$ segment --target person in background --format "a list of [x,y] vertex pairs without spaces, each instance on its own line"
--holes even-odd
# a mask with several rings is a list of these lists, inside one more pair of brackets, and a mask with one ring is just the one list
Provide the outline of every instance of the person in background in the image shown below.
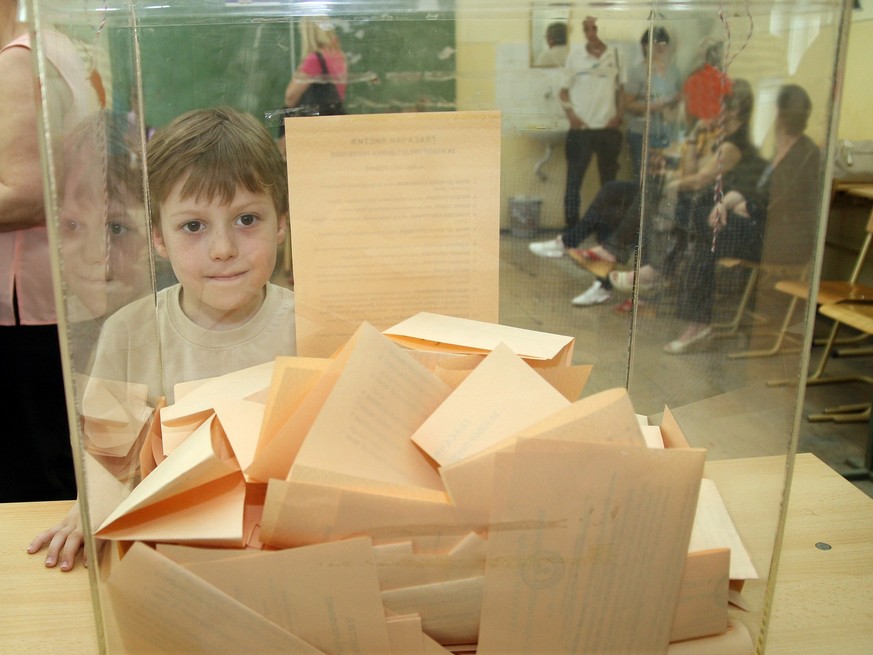
[[564,67],[569,52],[567,23],[562,22],[555,22],[548,25],[545,35],[545,39],[547,44],[547,48],[539,53],[534,63],[535,67],[556,67],[560,68]]
[[[28,27],[19,21],[17,0],[0,0],[0,183],[0,358],[5,372],[14,376],[14,384],[7,385],[2,401],[7,439],[0,472],[0,502],[74,498],[76,491],[60,351],[43,192],[37,121],[39,111]],[[44,33],[49,82],[43,90],[61,110],[53,135],[59,138],[100,105],[96,88],[87,82],[96,78],[88,74],[72,43],[57,32]],[[64,172],[59,156],[56,169],[60,180]]]
[[[640,41],[644,58],[640,63],[630,68],[624,94],[624,108],[628,116],[627,141],[633,165],[634,179],[640,180],[642,169],[643,141],[648,120],[649,148],[661,150],[669,146],[676,131],[677,107],[680,101],[682,81],[677,67],[671,61],[670,38],[666,28],[658,26],[651,31],[652,48],[651,57],[649,51],[650,31],[646,29]],[[651,76],[649,69],[649,59],[651,59]]]
[[[723,139],[707,153],[687,152],[681,170],[666,172],[662,185],[651,184],[646,186],[648,207],[656,206],[661,193],[668,193],[674,205],[674,218],[682,235],[687,235],[696,220],[695,216],[708,214],[713,195],[712,186],[722,176],[726,188],[747,186],[749,180],[756,181],[765,164],[748,136],[754,100],[751,85],[744,80],[738,80],[727,102]],[[596,275],[590,288],[572,300],[574,305],[581,306],[603,303],[610,299],[614,288],[626,293],[633,293],[635,278],[634,271],[611,271],[614,266],[629,259],[637,250],[640,232],[640,190],[637,182],[617,180],[603,185],[580,223],[558,237],[562,256],[565,251],[577,264]],[[663,253],[653,253],[651,247],[642,248],[639,274],[638,289],[643,292],[652,291],[661,283],[662,267],[672,272],[671,259],[678,257],[678,252],[666,252],[665,267],[658,260]],[[553,256],[559,250],[549,242],[530,243],[530,250],[541,256]],[[590,233],[598,237],[598,245],[583,249],[579,245]],[[687,239],[683,237],[677,250],[685,247]],[[696,134],[688,137],[696,141]]]
[[[708,216],[716,184],[726,189],[734,187],[746,188],[749,181],[754,185],[765,165],[750,137],[751,119],[754,103],[753,89],[746,80],[736,80],[732,95],[727,98],[721,138],[716,141],[708,151],[702,153],[692,148],[687,149],[679,170],[665,172],[664,193],[668,194],[668,204],[673,206],[673,218],[677,232],[683,235],[689,234],[699,215]],[[577,249],[572,258],[584,268],[610,266],[629,260],[638,247],[640,220],[626,214],[624,219],[605,241],[591,248]],[[608,277],[613,287],[623,292],[632,293],[635,283],[639,291],[649,291],[661,284],[662,273],[672,273],[674,259],[679,256],[687,241],[684,236],[676,239],[680,244],[667,254],[663,263],[656,262],[660,253],[654,253],[651,248],[644,248],[641,255],[638,281],[633,271],[611,271]],[[697,136],[693,133],[688,138],[696,142]]]
[[586,41],[585,48],[572,50],[566,61],[567,77],[559,92],[560,101],[569,122],[569,128],[566,139],[566,155],[567,167],[564,200],[564,218],[568,229],[580,220],[581,187],[592,158],[596,154],[601,185],[614,180],[617,174],[622,143],[621,123],[623,110],[621,102],[620,69],[617,51],[599,39],[596,18],[588,16],[582,23]]
[[[300,115],[333,115],[346,113],[345,102],[348,70],[346,57],[342,49],[335,25],[324,17],[301,18],[299,29],[301,40],[301,62],[293,75],[284,92],[284,106],[290,115],[297,115],[291,110],[298,110]],[[315,85],[323,85],[332,84],[336,91],[336,96],[329,106],[309,106],[308,91]],[[284,123],[279,126],[278,145],[283,155],[285,154]]]
[[[126,306],[107,319],[99,339],[90,385],[106,380],[147,386],[147,405],[155,407],[162,396],[171,404],[176,383],[213,377],[273,360],[278,355],[296,355],[296,334],[293,292],[269,282],[287,226],[288,198],[286,168],[269,132],[253,117],[231,109],[199,109],[181,116],[149,140],[147,157],[153,242],[159,256],[169,259],[179,283]],[[77,502],[62,522],[36,536],[27,549],[33,554],[48,546],[44,565],[71,571],[84,538]],[[86,451],[101,452],[98,436],[85,433]],[[122,469],[107,461],[106,466],[118,476]],[[117,457],[137,462],[138,458],[125,453]],[[140,443],[136,440],[129,445],[132,455]],[[136,470],[122,472],[135,481]]]
[[682,354],[710,336],[714,297],[715,262],[722,257],[736,257],[775,264],[800,266],[809,262],[813,254],[810,245],[814,240],[820,191],[820,150],[804,132],[813,106],[803,87],[791,84],[782,87],[778,92],[774,156],[754,185],[745,188],[741,185],[730,186],[724,196],[706,216],[699,217],[694,227],[698,236],[691,260],[681,283],[676,316],[689,322],[682,333],[662,349],[669,354]]
[[[302,60],[285,91],[285,106],[292,108],[297,107],[308,88],[313,84],[334,83],[341,99],[345,100],[347,73],[347,62],[337,34],[335,25],[325,18],[303,18],[300,24],[300,33],[302,41]],[[323,59],[328,72],[324,71],[318,55]]]
[[725,98],[732,94],[732,82],[722,69],[724,54],[723,43],[708,36],[701,43],[699,49],[702,53],[703,63],[689,74],[682,86],[683,106],[688,130],[693,130],[699,121],[706,121],[712,124],[718,117]]

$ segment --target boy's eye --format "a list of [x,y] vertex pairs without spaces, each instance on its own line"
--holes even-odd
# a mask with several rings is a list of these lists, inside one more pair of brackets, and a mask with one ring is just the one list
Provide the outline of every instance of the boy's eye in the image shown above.
[[236,220],[237,224],[244,226],[250,226],[255,224],[258,220],[258,216],[250,213],[246,213],[239,216]]
[[107,231],[110,236],[115,237],[121,237],[131,230],[125,225],[119,222],[114,222],[110,221],[112,222],[107,223]]
[[206,226],[200,221],[196,220],[192,220],[186,222],[182,224],[181,228],[184,232],[191,233],[195,233],[201,231]]

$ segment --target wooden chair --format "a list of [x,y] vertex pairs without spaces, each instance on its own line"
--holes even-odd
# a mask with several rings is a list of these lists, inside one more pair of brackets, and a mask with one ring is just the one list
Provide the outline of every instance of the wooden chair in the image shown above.
[[[865,230],[865,236],[862,242],[851,273],[846,280],[821,280],[814,300],[818,306],[856,300],[873,300],[873,287],[858,284],[858,279],[873,245],[873,207],[871,207]],[[736,358],[745,357],[757,357],[773,355],[780,351],[788,334],[798,302],[809,300],[809,284],[803,279],[787,279],[776,282],[775,289],[792,297],[790,303],[774,343],[769,349],[734,354]],[[829,383],[858,380],[858,376],[848,377],[825,377],[824,371],[835,346],[839,329],[839,322],[834,322],[824,343],[824,349],[816,369],[807,377],[807,384]],[[844,189],[846,193],[873,201],[873,185],[863,185]],[[787,381],[773,381],[768,384],[775,385],[783,384]]]
[[[810,415],[809,420],[831,420],[838,423],[855,422],[861,422],[865,421],[869,423],[868,436],[863,462],[859,464],[849,462],[855,468],[842,474],[847,480],[873,480],[873,420],[871,420],[871,411],[873,403],[868,402],[851,405],[844,405],[832,408],[826,408],[820,415]],[[868,335],[873,335],[873,303],[855,303],[848,302],[822,305],[819,311],[839,324],[844,324],[854,328]]]
[[740,300],[732,318],[723,322],[712,323],[712,327],[717,330],[716,336],[722,337],[736,334],[746,313],[759,278],[760,266],[759,262],[736,258],[720,258],[717,263],[718,268],[730,270],[738,268],[746,268],[746,280]]
[[[859,302],[846,301],[832,304],[824,304],[819,307],[820,313],[834,320],[836,328],[843,324],[847,325],[866,335],[873,335],[873,301],[867,302]],[[845,405],[824,409],[822,413],[809,415],[809,420],[814,421],[854,422],[869,421],[871,417],[871,402],[864,402],[859,404]],[[873,384],[873,378],[866,376],[860,376],[865,381]]]

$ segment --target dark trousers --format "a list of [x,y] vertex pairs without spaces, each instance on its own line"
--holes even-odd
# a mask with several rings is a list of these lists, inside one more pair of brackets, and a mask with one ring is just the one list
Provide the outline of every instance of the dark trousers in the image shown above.
[[567,170],[564,200],[564,214],[567,227],[571,227],[578,222],[581,203],[581,187],[593,155],[597,156],[601,185],[615,179],[619,168],[619,159],[622,143],[622,134],[617,128],[569,130],[566,138],[565,149],[567,164]]
[[715,276],[716,262],[723,257],[741,258],[753,261],[760,261],[763,243],[763,229],[754,220],[730,214],[726,226],[719,231],[713,244],[713,230],[708,224],[707,218],[712,205],[711,203],[700,203],[691,214],[692,230],[689,258],[680,280],[677,316],[686,321],[706,324],[712,321],[715,291]]
[[634,181],[614,180],[603,184],[581,219],[563,232],[562,239],[566,247],[574,248],[580,245],[589,235],[594,234],[598,243],[604,244],[626,220],[626,216],[630,215],[638,230],[639,218],[639,184]]
[[0,466],[0,502],[15,502],[72,499],[77,495],[72,456],[57,326],[53,325],[39,326],[19,325],[15,326],[0,326],[0,360],[5,379],[2,410],[4,417],[4,451]]

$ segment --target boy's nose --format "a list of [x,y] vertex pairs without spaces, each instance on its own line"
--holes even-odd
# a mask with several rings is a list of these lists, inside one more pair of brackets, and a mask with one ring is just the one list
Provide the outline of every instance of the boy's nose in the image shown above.
[[108,245],[106,235],[101,232],[94,232],[88,231],[83,238],[81,250],[82,257],[85,262],[91,264],[102,264],[106,262],[108,254]]
[[236,245],[232,236],[227,230],[221,229],[214,229],[210,243],[210,255],[213,259],[222,260],[232,258],[236,253]]

